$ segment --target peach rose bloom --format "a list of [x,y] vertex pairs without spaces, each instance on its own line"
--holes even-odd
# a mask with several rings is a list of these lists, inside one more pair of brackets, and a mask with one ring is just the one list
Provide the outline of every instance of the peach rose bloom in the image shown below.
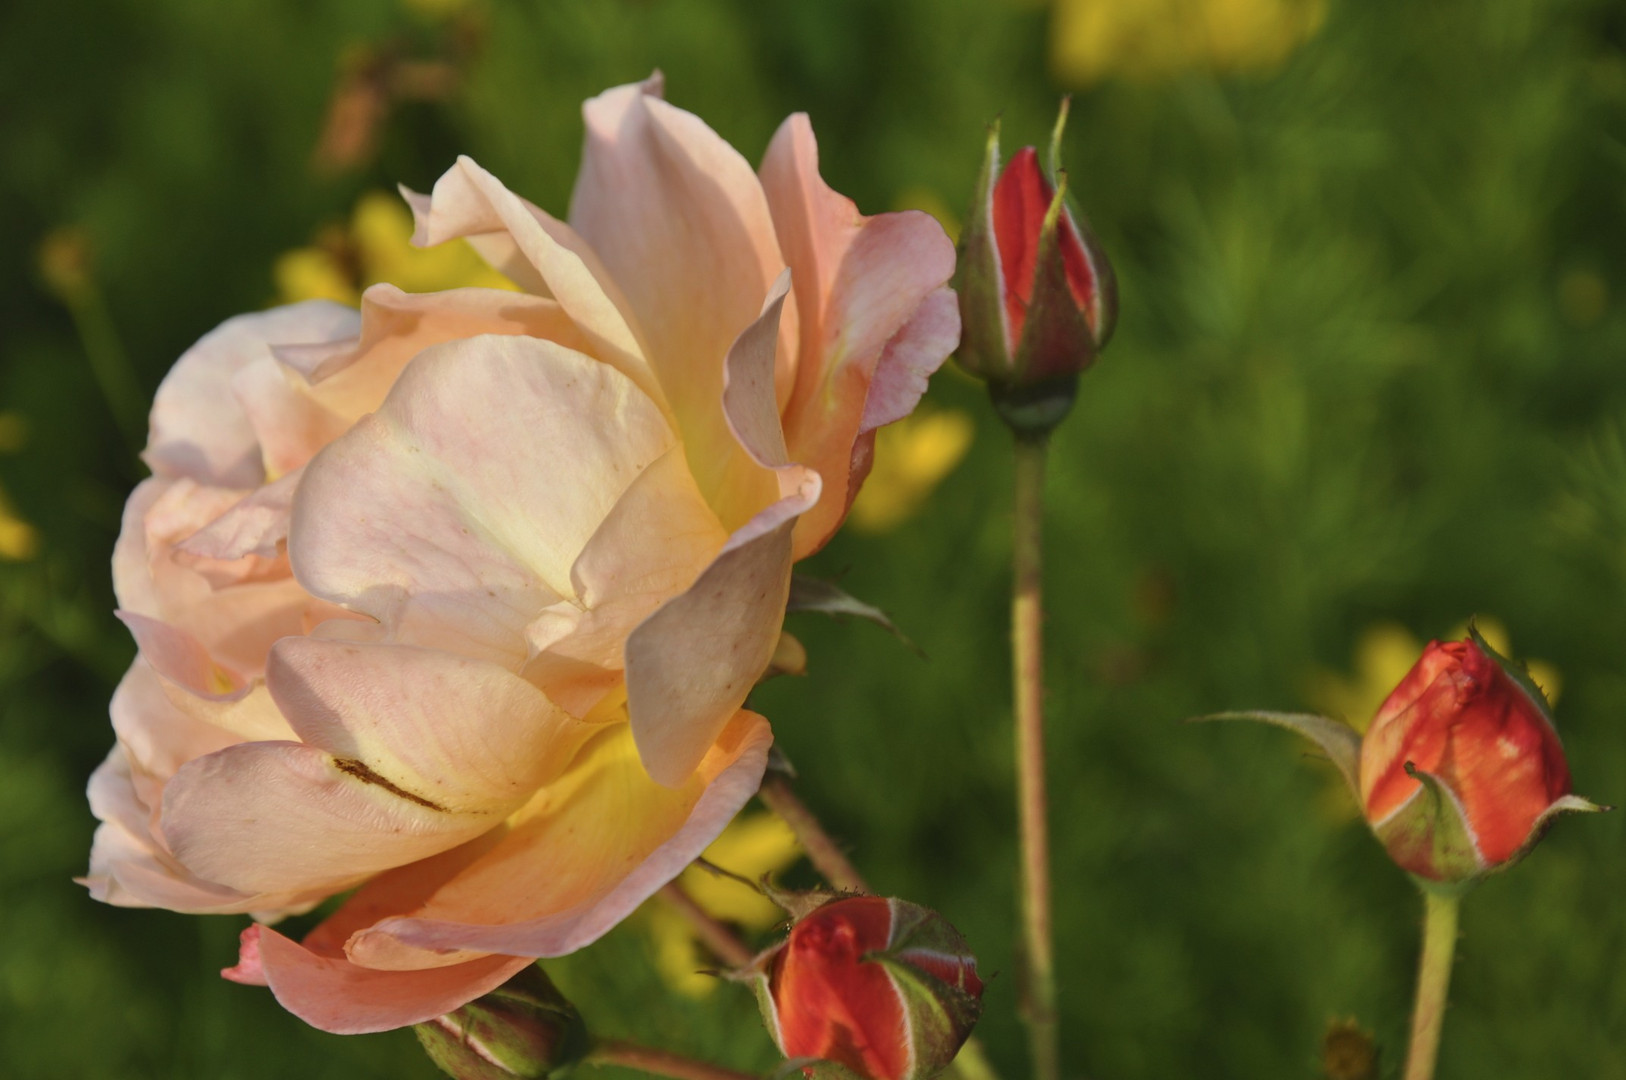
[[[413,204],[422,245],[463,238],[526,292],[468,288],[415,296],[379,284],[356,311],[320,300],[230,319],[185,353],[157,392],[146,459],[155,474],[131,495],[113,562],[120,612],[141,650],[111,702],[117,744],[89,785],[98,828],[85,884],[110,904],[256,915],[230,979],[268,984],[283,1005],[317,1027],[346,1034],[397,1027],[441,1015],[498,985],[534,958],[564,954],[595,940],[700,854],[757,788],[772,738],[765,719],[740,707],[778,640],[793,561],[819,548],[840,524],[868,469],[875,429],[908,414],[958,336],[951,243],[924,213],[865,216],[821,181],[808,119],[792,115],[776,134],[758,172],[696,117],[663,102],[659,78],[607,91],[584,106],[588,139],[567,225],[521,199],[465,157]],[[299,943],[267,924],[352,889],[344,904]]]

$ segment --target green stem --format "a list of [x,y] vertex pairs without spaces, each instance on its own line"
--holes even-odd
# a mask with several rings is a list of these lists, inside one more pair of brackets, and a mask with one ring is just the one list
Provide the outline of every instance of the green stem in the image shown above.
[[706,912],[675,879],[663,886],[657,895],[689,922],[699,940],[722,962],[735,969],[746,968],[756,955],[730,928]]
[[707,1062],[621,1040],[602,1040],[595,1045],[584,1060],[589,1064],[619,1066],[677,1080],[757,1080],[757,1076]]
[[1021,885],[1024,959],[1022,1001],[1036,1080],[1058,1080],[1060,1069],[1055,1008],[1052,904],[1050,875],[1043,720],[1042,545],[1044,482],[1048,435],[1017,434],[1015,443],[1012,644],[1018,803],[1021,843]]
[[1460,895],[1424,888],[1425,909],[1422,953],[1420,959],[1411,1030],[1411,1037],[1404,1080],[1433,1080],[1458,930]]
[[864,878],[810,810],[793,791],[787,779],[781,774],[770,772],[759,789],[758,798],[789,827],[820,874],[837,890],[861,893],[872,893]]

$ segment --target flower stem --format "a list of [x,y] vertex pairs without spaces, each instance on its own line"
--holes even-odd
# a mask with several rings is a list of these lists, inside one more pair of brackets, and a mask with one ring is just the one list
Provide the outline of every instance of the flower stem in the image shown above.
[[1060,1068],[1055,1009],[1055,991],[1043,718],[1042,549],[1044,482],[1048,435],[1017,433],[1015,442],[1012,643],[1018,803],[1021,844],[1021,884],[1024,958],[1022,1002],[1036,1080],[1058,1080]]
[[817,870],[835,889],[868,894],[872,891],[863,877],[808,807],[796,796],[785,776],[772,772],[764,779],[757,797],[787,824]]
[[748,967],[755,953],[730,928],[709,914],[675,880],[662,887],[658,894],[664,902],[677,911],[688,921],[702,944],[724,963],[735,969]]
[[678,1080],[758,1080],[754,1074],[742,1072],[707,1062],[621,1040],[600,1040],[589,1053],[585,1059],[588,1064],[618,1066]]
[[1424,888],[1425,909],[1422,947],[1413,1013],[1409,1051],[1404,1076],[1405,1080],[1433,1080],[1458,930],[1460,895]]

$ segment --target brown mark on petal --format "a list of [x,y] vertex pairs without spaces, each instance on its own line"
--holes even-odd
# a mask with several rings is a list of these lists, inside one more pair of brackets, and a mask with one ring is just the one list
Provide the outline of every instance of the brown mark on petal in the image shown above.
[[447,812],[445,807],[404,789],[377,773],[364,763],[356,759],[334,758],[334,764],[340,771],[352,776],[365,783],[376,785],[393,794],[410,802],[438,812]]

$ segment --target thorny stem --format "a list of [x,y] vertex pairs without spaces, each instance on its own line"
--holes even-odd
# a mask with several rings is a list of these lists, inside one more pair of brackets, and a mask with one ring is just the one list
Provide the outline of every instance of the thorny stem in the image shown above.
[[1410,1043],[1404,1076],[1405,1080],[1432,1080],[1435,1070],[1457,936],[1460,895],[1424,888],[1425,909],[1422,946],[1413,1012]]
[[1015,441],[1012,641],[1018,804],[1021,841],[1021,885],[1023,933],[1022,1012],[1028,1031],[1035,1080],[1059,1080],[1060,1065],[1055,1008],[1052,904],[1050,875],[1043,720],[1042,549],[1044,481],[1048,436],[1018,433]]
[[842,891],[869,893],[873,891],[836,842],[825,830],[813,813],[796,795],[783,775],[771,772],[764,780],[757,797],[787,824],[817,870],[835,888]]
[[754,1074],[743,1072],[658,1049],[647,1047],[621,1040],[600,1040],[584,1059],[589,1064],[619,1066],[677,1080],[759,1080]]
[[701,943],[720,960],[732,968],[739,969],[748,966],[754,957],[752,950],[726,925],[709,914],[675,880],[664,885],[659,892],[661,899],[687,919]]

